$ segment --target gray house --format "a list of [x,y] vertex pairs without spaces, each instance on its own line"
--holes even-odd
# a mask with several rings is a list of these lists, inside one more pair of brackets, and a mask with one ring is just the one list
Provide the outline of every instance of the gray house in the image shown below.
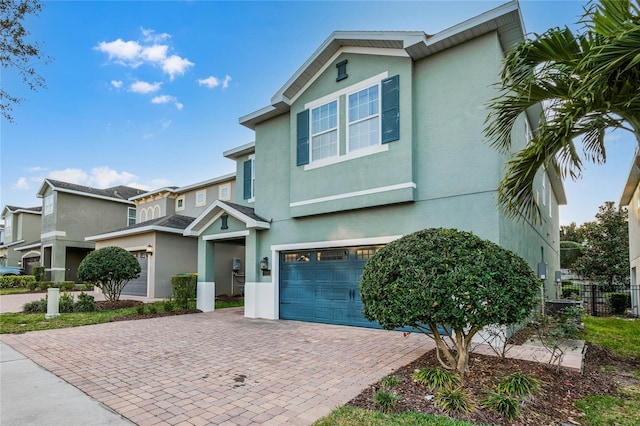
[[634,316],[640,316],[640,283],[638,279],[640,268],[640,148],[637,148],[630,169],[629,174],[620,199],[619,206],[628,208],[629,247],[631,302],[632,312]]
[[[198,278],[202,296],[214,293],[217,245],[234,243],[244,248],[245,317],[278,318],[363,326],[375,326],[362,317],[358,285],[363,265],[380,247],[408,233],[431,227],[455,228],[473,232],[521,255],[537,270],[539,264],[546,265],[540,276],[547,297],[555,298],[554,272],[559,270],[559,229],[558,205],[566,203],[562,182],[552,169],[539,171],[534,188],[544,220],[538,225],[506,219],[496,207],[496,192],[507,158],[494,150],[482,139],[488,101],[497,94],[494,87],[505,52],[525,37],[518,2],[511,2],[432,36],[419,31],[334,32],[273,96],[266,107],[240,118],[241,124],[255,131],[255,142],[224,153],[237,163],[236,203],[216,201],[184,231],[198,238]],[[541,113],[540,108],[519,119],[512,135],[516,149],[524,146],[535,131]]]
[[140,189],[124,186],[119,186],[103,189],[94,188],[50,179],[45,179],[36,196],[43,199],[40,239],[42,252],[41,265],[45,267],[46,278],[52,281],[77,281],[77,268],[86,255],[96,247],[94,242],[85,240],[86,236],[94,235],[135,223],[136,217],[135,204],[128,199],[144,192]]
[[[86,241],[95,243],[96,249],[109,246],[118,246],[131,252],[141,264],[141,273],[138,279],[130,281],[123,290],[123,295],[134,295],[158,298],[171,296],[171,276],[181,273],[197,273],[197,238],[183,236],[184,230],[202,213],[217,200],[230,201],[234,193],[236,179],[233,173],[182,187],[165,187],[133,196],[129,201],[135,203],[137,217],[136,222],[130,225],[112,229],[100,234],[87,236]],[[244,250],[237,244],[220,245],[216,254],[219,264],[216,270],[216,295],[240,293],[242,289],[239,285],[233,286],[232,258],[244,258]]]
[[26,208],[7,205],[3,210],[0,219],[4,220],[4,232],[3,238],[0,244],[0,265],[7,266],[18,266],[24,268],[28,274],[33,274],[33,267],[39,265],[40,259],[40,237],[41,219],[42,207],[30,207]]

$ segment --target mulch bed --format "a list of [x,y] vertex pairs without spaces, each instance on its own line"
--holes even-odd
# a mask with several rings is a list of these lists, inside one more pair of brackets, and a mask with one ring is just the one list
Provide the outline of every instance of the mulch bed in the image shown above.
[[[521,425],[580,424],[581,412],[575,408],[575,402],[587,395],[619,395],[619,385],[624,384],[640,385],[640,380],[635,379],[627,373],[631,369],[640,369],[640,360],[630,360],[618,358],[606,349],[587,343],[584,373],[560,370],[558,373],[554,367],[534,362],[472,354],[469,365],[471,373],[467,376],[462,387],[472,400],[475,408],[468,416],[449,416],[470,422],[503,425]],[[379,382],[369,387],[346,405],[372,410],[380,410],[373,402],[373,394],[380,389],[397,393],[402,397],[392,412],[401,412],[412,411],[440,415],[444,414],[434,403],[434,398],[426,399],[432,393],[429,389],[414,382],[411,377],[416,370],[428,367],[440,367],[434,349],[413,362],[391,373],[399,378],[399,385],[388,390]],[[519,372],[537,378],[544,382],[542,386],[543,392],[526,403],[520,416],[512,421],[491,410],[482,407],[481,402],[504,375]],[[601,366],[616,366],[616,372],[602,372]]]

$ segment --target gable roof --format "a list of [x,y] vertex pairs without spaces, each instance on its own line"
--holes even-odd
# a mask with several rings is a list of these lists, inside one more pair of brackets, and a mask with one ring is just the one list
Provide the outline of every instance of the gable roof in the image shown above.
[[633,157],[634,157],[629,173],[629,175],[621,196],[619,204],[620,207],[628,206],[631,202],[633,194],[640,183],[640,148],[637,148]]
[[41,215],[42,213],[42,206],[34,207],[21,207],[6,205],[2,212],[1,217],[5,218],[8,214],[23,213]]
[[40,189],[37,194],[37,198],[42,198],[47,188],[50,187],[55,191],[68,193],[95,198],[106,199],[112,201],[120,202],[128,204],[134,204],[128,200],[134,196],[145,192],[140,189],[121,185],[103,189],[95,188],[56,180],[50,179],[45,179]]
[[230,173],[200,182],[181,187],[173,186],[160,188],[150,191],[141,193],[130,198],[130,201],[134,201],[140,199],[165,192],[173,194],[181,194],[193,190],[228,181],[235,180],[236,174],[234,173]]
[[335,31],[324,42],[271,99],[270,105],[240,118],[239,123],[253,130],[259,123],[289,111],[290,106],[299,93],[322,72],[323,68],[343,49],[352,47],[360,48],[400,49],[415,61],[426,57],[494,31],[497,31],[503,50],[508,50],[524,39],[525,31],[517,0],[505,4],[433,35],[429,35],[421,31]]
[[222,214],[226,213],[245,224],[247,229],[270,229],[270,222],[256,214],[253,208],[233,203],[216,200],[184,230],[184,236],[198,236],[214,221]]
[[193,217],[178,215],[171,215],[153,219],[132,225],[124,228],[93,236],[86,237],[84,241],[97,241],[126,236],[150,232],[158,232],[173,233],[182,235],[184,230],[196,219]]

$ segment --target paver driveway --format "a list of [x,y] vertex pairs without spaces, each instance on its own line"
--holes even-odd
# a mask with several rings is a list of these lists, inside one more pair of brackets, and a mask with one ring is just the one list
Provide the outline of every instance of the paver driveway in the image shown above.
[[102,403],[139,425],[181,424],[188,425],[220,424],[307,425],[347,402],[365,387],[435,347],[428,337],[413,334],[405,338],[402,333],[360,328],[287,321],[277,321],[243,318],[243,309],[220,309],[213,312],[27,333],[20,335],[3,335],[1,340]]

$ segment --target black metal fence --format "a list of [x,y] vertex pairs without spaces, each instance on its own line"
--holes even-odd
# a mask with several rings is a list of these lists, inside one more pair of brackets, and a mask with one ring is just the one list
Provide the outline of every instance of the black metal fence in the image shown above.
[[577,300],[581,300],[585,313],[594,316],[618,316],[637,317],[640,310],[640,289],[638,285],[631,286],[625,285],[613,286],[596,282],[572,280],[572,285],[562,284],[562,297]]

